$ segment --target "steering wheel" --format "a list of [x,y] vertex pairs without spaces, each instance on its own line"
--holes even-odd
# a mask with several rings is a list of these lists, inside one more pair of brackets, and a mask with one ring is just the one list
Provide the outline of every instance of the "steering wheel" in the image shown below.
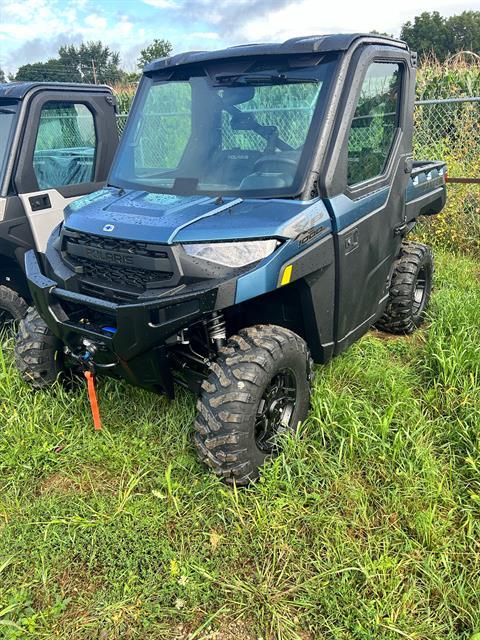
[[269,156],[265,156],[257,160],[254,165],[254,169],[259,172],[262,172],[262,165],[272,164],[273,163],[278,163],[286,165],[286,169],[297,168],[298,161],[293,158],[282,156],[282,154],[277,154]]

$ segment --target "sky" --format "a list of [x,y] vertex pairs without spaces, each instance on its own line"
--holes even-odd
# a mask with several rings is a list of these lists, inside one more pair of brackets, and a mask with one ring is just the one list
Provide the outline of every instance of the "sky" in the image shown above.
[[139,51],[155,38],[166,38],[172,42],[175,53],[189,50],[212,49],[250,42],[281,41],[293,36],[341,32],[362,32],[374,30],[398,36],[402,24],[420,12],[437,10],[446,16],[473,9],[480,9],[480,1],[442,0],[350,0],[346,1],[304,0],[0,0],[0,67],[11,74],[19,66],[29,62],[44,61],[54,56],[61,45],[99,39],[121,54],[122,66],[129,71],[135,70]]

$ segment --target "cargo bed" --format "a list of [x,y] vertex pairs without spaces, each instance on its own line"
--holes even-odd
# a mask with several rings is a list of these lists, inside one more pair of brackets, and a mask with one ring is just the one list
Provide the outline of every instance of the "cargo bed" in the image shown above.
[[442,161],[414,161],[410,178],[406,192],[405,217],[407,223],[414,220],[420,215],[430,216],[438,213],[443,209],[446,199],[446,178],[447,172],[446,163]]

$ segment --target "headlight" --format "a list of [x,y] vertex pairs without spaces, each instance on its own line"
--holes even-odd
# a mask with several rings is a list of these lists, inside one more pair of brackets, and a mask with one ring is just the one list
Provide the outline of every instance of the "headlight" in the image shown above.
[[277,247],[280,243],[276,239],[236,242],[211,243],[205,244],[194,243],[182,245],[184,250],[188,255],[203,259],[222,265],[229,267],[242,267],[261,260],[271,254]]

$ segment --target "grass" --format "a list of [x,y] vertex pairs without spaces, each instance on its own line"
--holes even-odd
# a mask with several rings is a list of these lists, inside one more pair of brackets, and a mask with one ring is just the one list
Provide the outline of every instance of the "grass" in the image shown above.
[[447,640],[471,639],[480,629],[480,266],[474,260],[444,253],[437,256],[437,284],[428,325],[412,337],[392,338],[373,331],[330,365],[317,369],[312,411],[298,438],[287,439],[284,454],[266,467],[260,484],[239,492],[223,486],[196,461],[190,438],[195,402],[183,391],[172,404],[161,398],[110,380],[100,386],[100,401],[106,429],[98,434],[92,430],[85,390],[32,393],[19,381],[12,362],[12,342],[4,344],[0,362],[0,637],[7,639],[229,639]]

